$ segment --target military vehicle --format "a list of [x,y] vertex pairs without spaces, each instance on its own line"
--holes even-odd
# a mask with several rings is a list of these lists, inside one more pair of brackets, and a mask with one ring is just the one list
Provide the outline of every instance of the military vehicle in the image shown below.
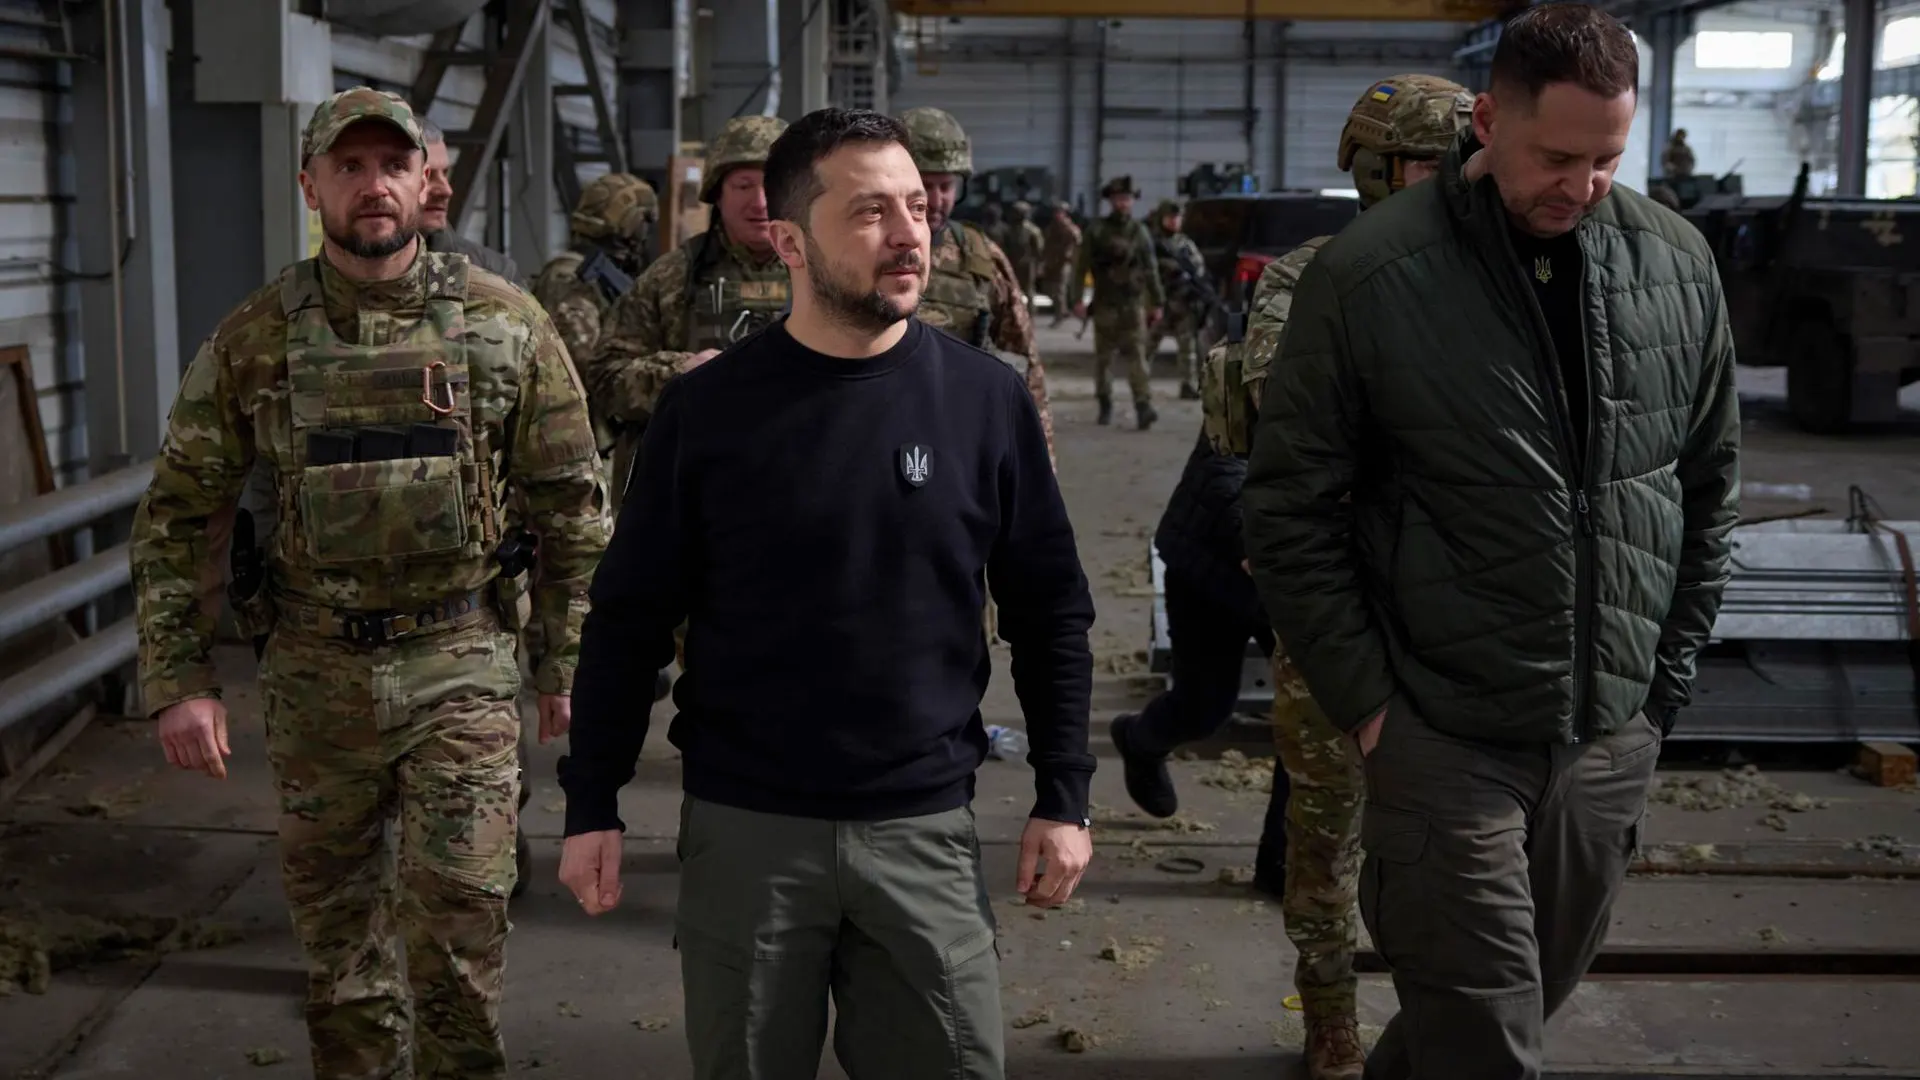
[[1209,163],[1200,165],[1178,180],[1177,187],[1179,194],[1190,199],[1204,198],[1226,194],[1252,194],[1260,191],[1260,177],[1243,164],[1230,164],[1219,166]]
[[1650,179],[1646,191],[1651,192],[1660,186],[1664,186],[1674,193],[1683,211],[1692,207],[1708,196],[1719,195],[1742,196],[1744,192],[1742,176],[1734,171],[1718,177],[1700,174],[1672,178],[1660,177]]
[[[988,204],[998,204],[1004,209],[1017,201],[1024,200],[1036,207],[1051,205],[1057,198],[1058,185],[1052,170],[1042,166],[1016,166],[980,170],[971,176],[952,215],[955,220],[977,223],[981,220],[982,212]],[[1044,225],[1048,217],[1036,217],[1036,223]]]
[[1898,418],[1900,388],[1920,379],[1920,201],[1809,197],[1807,165],[1803,164],[1792,195],[1780,196],[1707,195],[1684,213],[1712,244],[1725,290],[1738,360],[1742,365],[1787,368],[1788,410],[1802,429],[1823,434]]

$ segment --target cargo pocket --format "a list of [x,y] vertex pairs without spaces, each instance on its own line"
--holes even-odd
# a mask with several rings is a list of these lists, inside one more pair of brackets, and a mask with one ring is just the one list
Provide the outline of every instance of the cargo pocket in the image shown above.
[[980,1074],[983,1065],[999,1062],[1002,1056],[1002,1019],[996,931],[990,926],[973,931],[945,949],[942,954],[944,988],[948,1014],[946,1018],[952,1051],[953,1077],[971,1077]]
[[1424,815],[1368,803],[1362,810],[1361,843],[1365,853],[1358,884],[1359,904],[1363,920],[1375,950],[1389,967],[1398,968],[1424,937],[1430,898],[1423,895],[1420,866],[1428,848],[1429,821]]
[[414,457],[389,460],[309,466],[301,470],[299,508],[309,552],[320,563],[342,563],[461,551],[467,544],[466,510],[458,459],[450,457]]

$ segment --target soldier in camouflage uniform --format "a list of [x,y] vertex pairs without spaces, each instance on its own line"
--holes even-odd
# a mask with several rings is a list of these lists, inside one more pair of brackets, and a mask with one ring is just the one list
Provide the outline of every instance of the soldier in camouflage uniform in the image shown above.
[[577,366],[586,363],[598,346],[603,320],[616,301],[633,287],[635,277],[644,269],[647,251],[658,214],[658,201],[653,188],[643,180],[625,173],[607,173],[586,185],[570,218],[571,237],[569,249],[555,256],[543,267],[533,283],[533,294],[548,312]]
[[1157,418],[1151,399],[1147,344],[1148,332],[1159,323],[1165,302],[1153,242],[1145,227],[1130,216],[1138,193],[1125,175],[1108,182],[1100,193],[1111,205],[1109,216],[1088,224],[1074,268],[1074,280],[1085,280],[1090,271],[1093,276],[1092,308],[1084,300],[1075,304],[1074,315],[1084,320],[1091,309],[1095,341],[1095,383],[1099,406],[1098,424],[1106,425],[1112,421],[1111,371],[1116,364],[1124,368],[1135,405],[1138,429],[1146,431]]
[[788,273],[772,247],[762,176],[767,152],[787,123],[775,117],[745,116],[731,119],[707,147],[699,198],[715,208],[709,229],[655,261],[612,309],[598,346],[581,365],[598,429],[616,438],[612,467],[613,499],[618,508],[641,434],[662,388],[670,378],[700,365],[733,343],[774,321],[790,304]]
[[1661,160],[1663,179],[1669,180],[1689,178],[1694,174],[1696,167],[1695,153],[1687,142],[1687,132],[1683,129],[1674,129],[1662,153]]
[[418,238],[425,142],[412,110],[399,97],[360,86],[319,105],[304,132],[302,186],[327,231],[322,256],[296,263],[230,314],[201,347],[186,371],[131,539],[142,695],[170,764],[224,778],[228,724],[212,657],[217,563],[247,474],[257,460],[272,470],[277,521],[257,591],[229,589],[243,630],[265,637],[259,677],[271,767],[279,790],[282,881],[308,968],[307,1023],[317,1080],[381,1077],[500,1078],[508,1074],[499,1018],[517,818],[520,671],[515,631],[536,617],[551,647],[536,665],[542,740],[564,733],[588,586],[610,531],[583,390],[550,321],[526,293],[457,254],[429,253]]
[[1053,452],[1053,429],[1045,372],[1037,351],[1030,310],[1013,265],[1006,253],[977,227],[952,220],[951,212],[973,167],[969,138],[953,116],[934,107],[908,109],[897,118],[908,128],[911,152],[928,196],[927,220],[932,234],[928,282],[916,317],[991,352],[1023,374],[1044,426],[1050,456]]
[[1080,280],[1072,277],[1081,239],[1081,230],[1073,220],[1071,207],[1065,201],[1053,205],[1050,220],[1046,228],[1041,270],[1041,278],[1053,303],[1055,315],[1052,326],[1058,327],[1081,298]]
[[1014,269],[1019,286],[1027,298],[1030,306],[1039,284],[1039,263],[1045,244],[1045,236],[1031,219],[1033,211],[1032,205],[1020,199],[1011,205],[1007,227],[1007,241],[1002,246]]
[[1162,287],[1167,300],[1166,312],[1146,350],[1149,357],[1156,355],[1161,340],[1170,335],[1175,338],[1177,362],[1181,380],[1179,394],[1182,400],[1199,400],[1199,331],[1207,310],[1199,289],[1206,284],[1206,271],[1201,253],[1192,240],[1181,231],[1182,208],[1174,200],[1163,200],[1156,208],[1151,223]]
[[[1296,978],[1307,1026],[1307,1064],[1312,1080],[1355,1080],[1363,1075],[1364,1055],[1357,1031],[1353,956],[1357,939],[1357,880],[1360,867],[1359,822],[1364,786],[1358,747],[1326,718],[1281,646],[1273,652],[1274,721],[1277,749],[1292,782],[1288,806],[1288,863],[1282,908],[1287,934],[1298,950]],[[1461,86],[1435,77],[1410,73],[1369,85],[1351,112],[1338,146],[1338,166],[1352,173],[1364,209],[1402,188],[1437,175],[1440,159],[1470,122],[1473,95]],[[1318,237],[1267,265],[1256,286],[1244,342],[1214,348],[1203,369],[1203,426],[1216,449],[1245,456],[1249,451],[1255,411],[1288,317],[1300,273],[1330,237]]]

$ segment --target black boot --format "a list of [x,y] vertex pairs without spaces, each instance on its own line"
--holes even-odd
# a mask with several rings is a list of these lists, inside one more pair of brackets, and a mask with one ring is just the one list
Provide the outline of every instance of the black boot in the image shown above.
[[1136,404],[1137,426],[1138,430],[1146,432],[1158,418],[1157,412],[1150,403],[1142,402]]
[[1108,399],[1101,399],[1098,404],[1099,408],[1097,423],[1103,426],[1110,424],[1112,412],[1112,402]]
[[1141,810],[1156,818],[1169,818],[1178,811],[1177,793],[1168,768],[1166,757],[1146,754],[1134,748],[1131,738],[1140,716],[1133,714],[1125,714],[1112,721],[1110,736],[1123,761],[1123,775],[1126,789],[1130,797]]

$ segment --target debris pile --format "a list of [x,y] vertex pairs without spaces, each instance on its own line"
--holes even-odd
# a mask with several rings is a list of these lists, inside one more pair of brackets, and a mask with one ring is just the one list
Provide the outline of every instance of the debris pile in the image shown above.
[[1013,1019],[1010,1023],[1016,1029],[1024,1029],[1052,1022],[1054,1017],[1052,1007],[1042,1006],[1031,1010]]
[[1756,765],[1749,764],[1736,768],[1728,768],[1715,775],[1680,777],[1657,776],[1649,791],[1648,800],[1689,811],[1705,811],[1762,806],[1774,811],[1801,812],[1827,808],[1829,801],[1787,789],[1761,772]]
[[54,973],[92,963],[156,956],[169,952],[213,948],[240,940],[237,928],[169,917],[129,916],[96,916],[34,907],[0,909],[0,997],[22,990],[36,995],[48,992]]
[[1152,965],[1161,955],[1164,939],[1140,935],[1133,935],[1126,947],[1110,939],[1098,954],[1100,959],[1112,962],[1128,971],[1140,971]]
[[1272,792],[1274,761],[1272,757],[1250,758],[1239,750],[1229,749],[1224,751],[1212,770],[1199,778],[1202,784],[1231,792],[1267,794]]
[[1846,842],[1847,849],[1868,853],[1876,854],[1889,859],[1898,860],[1908,857],[1907,849],[1908,845],[1901,837],[1891,834],[1875,834],[1864,838]]

